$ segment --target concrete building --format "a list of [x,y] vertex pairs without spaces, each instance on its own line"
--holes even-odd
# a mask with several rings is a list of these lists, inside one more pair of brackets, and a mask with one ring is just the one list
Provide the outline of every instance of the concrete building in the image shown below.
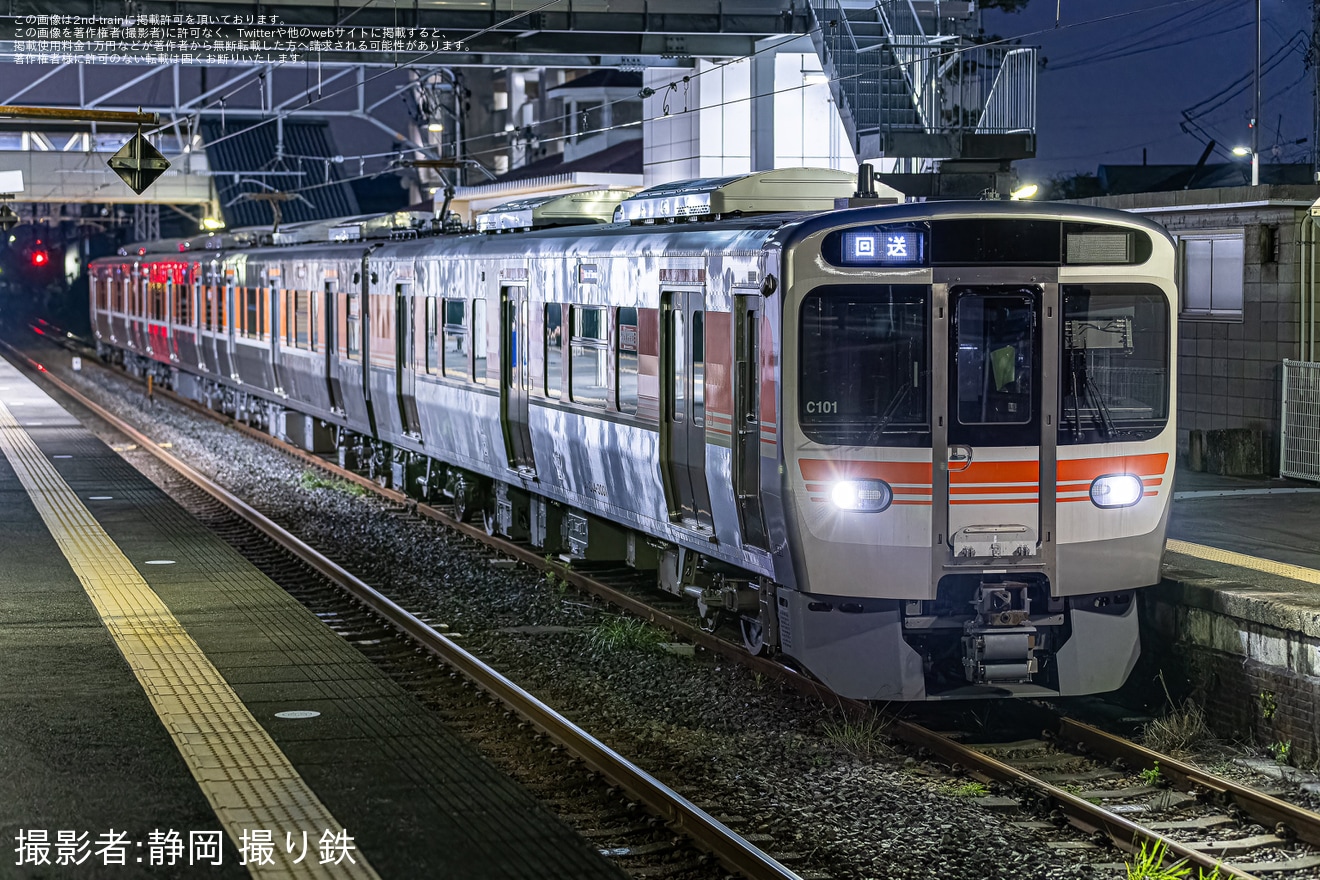
[[1164,225],[1179,243],[1180,288],[1177,416],[1180,448],[1194,467],[1224,473],[1278,473],[1284,404],[1283,360],[1314,362],[1318,355],[1317,227],[1309,209],[1320,195],[1320,185],[1262,185],[1132,194],[1091,199],[1083,203],[1141,213]]

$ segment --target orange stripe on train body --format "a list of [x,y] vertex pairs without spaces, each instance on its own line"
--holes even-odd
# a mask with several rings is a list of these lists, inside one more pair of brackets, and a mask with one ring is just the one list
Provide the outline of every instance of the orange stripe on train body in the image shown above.
[[[932,466],[930,462],[892,462],[808,459],[799,459],[800,469],[805,482],[830,482],[842,479],[880,479],[892,485],[932,485]],[[1168,464],[1168,452],[1058,461],[1057,466],[1058,484],[1090,484],[1096,477],[1124,473],[1135,474],[1142,477],[1147,486],[1160,485]],[[1039,476],[1039,461],[998,461],[972,462],[966,469],[950,472],[951,491],[958,493],[989,492],[1011,492],[1037,488]]]

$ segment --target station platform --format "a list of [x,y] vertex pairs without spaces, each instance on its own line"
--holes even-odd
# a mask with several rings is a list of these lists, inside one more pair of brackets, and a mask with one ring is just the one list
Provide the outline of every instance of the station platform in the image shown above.
[[1165,668],[1183,668],[1189,685],[1204,699],[1207,717],[1216,733],[1234,740],[1255,742],[1285,756],[1298,767],[1320,762],[1320,485],[1287,479],[1224,477],[1180,468],[1176,472],[1162,583],[1144,597],[1148,629],[1143,635],[1143,653],[1166,655]]
[[454,878],[464,880],[623,878],[623,872],[489,763],[352,647],[187,514],[9,363],[0,360],[0,837],[8,854],[0,877],[69,877]]

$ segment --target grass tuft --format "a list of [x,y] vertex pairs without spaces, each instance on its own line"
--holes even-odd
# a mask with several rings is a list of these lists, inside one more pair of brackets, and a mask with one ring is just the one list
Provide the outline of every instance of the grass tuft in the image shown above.
[[1192,867],[1181,859],[1170,865],[1164,865],[1165,859],[1168,855],[1167,844],[1163,841],[1152,843],[1144,839],[1133,863],[1124,862],[1127,870],[1127,880],[1221,880],[1218,865],[1209,874],[1202,868],[1198,868],[1194,879],[1192,873]]
[[1185,753],[1209,740],[1210,733],[1203,710],[1198,706],[1189,702],[1184,704],[1181,709],[1173,710],[1163,717],[1152,721],[1146,726],[1144,738],[1146,746],[1154,750],[1176,755]]
[[305,490],[329,489],[354,497],[361,497],[367,492],[364,488],[356,484],[341,479],[325,477],[311,470],[304,470],[299,478],[298,485]]
[[951,796],[961,798],[978,798],[990,795],[990,788],[983,783],[974,781],[959,785],[948,784],[942,787],[940,791]]
[[888,734],[890,720],[876,714],[868,714],[857,719],[846,717],[832,718],[822,722],[822,731],[826,738],[847,753],[858,758],[868,759],[881,755],[892,754],[894,750]]
[[628,650],[654,651],[668,639],[665,632],[638,618],[613,617],[597,625],[589,633],[589,643],[592,649],[607,652],[614,652]]

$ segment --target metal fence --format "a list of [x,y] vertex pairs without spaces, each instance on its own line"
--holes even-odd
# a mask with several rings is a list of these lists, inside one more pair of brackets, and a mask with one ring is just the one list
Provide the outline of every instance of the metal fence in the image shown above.
[[1283,363],[1283,391],[1280,465],[1280,475],[1306,480],[1320,482],[1320,363],[1297,361],[1285,359]]

